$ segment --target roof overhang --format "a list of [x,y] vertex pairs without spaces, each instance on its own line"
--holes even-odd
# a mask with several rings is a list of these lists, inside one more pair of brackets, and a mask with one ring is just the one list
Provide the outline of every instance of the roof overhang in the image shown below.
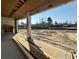
[[40,12],[44,11],[48,9],[53,8],[57,6],[59,6],[67,3],[73,0],[2,0],[1,3],[1,16],[8,17],[12,17],[16,19],[19,19],[27,16],[26,15],[29,11],[30,15],[33,15]]

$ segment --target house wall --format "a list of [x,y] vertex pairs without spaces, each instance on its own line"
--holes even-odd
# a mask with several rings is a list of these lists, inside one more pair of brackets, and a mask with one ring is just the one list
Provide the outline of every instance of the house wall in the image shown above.
[[14,28],[15,24],[14,26],[15,21],[14,23],[14,18],[5,17],[1,17],[1,25],[5,24],[10,25],[12,25]]
[[3,27],[4,24],[11,25],[13,26],[13,33],[15,28],[15,23],[14,18],[5,17],[1,17],[1,30],[2,29],[1,32],[2,33],[4,33],[4,29],[2,27]]

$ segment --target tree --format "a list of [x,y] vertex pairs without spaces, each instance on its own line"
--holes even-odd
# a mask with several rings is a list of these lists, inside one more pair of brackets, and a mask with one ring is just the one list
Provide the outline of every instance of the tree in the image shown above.
[[55,23],[56,26],[58,24],[56,20]]
[[21,21],[21,25],[23,26],[24,24],[25,23]]
[[65,21],[67,22],[63,23],[67,25],[68,23],[68,21]]
[[77,27],[77,22],[75,22],[75,26]]
[[51,17],[48,17],[47,22],[48,20],[48,24],[49,26],[52,25],[52,21]]

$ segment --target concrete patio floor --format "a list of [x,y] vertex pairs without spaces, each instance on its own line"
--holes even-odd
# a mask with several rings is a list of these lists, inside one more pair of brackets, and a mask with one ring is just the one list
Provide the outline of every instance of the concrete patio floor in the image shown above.
[[23,53],[12,39],[12,38],[14,35],[9,33],[8,34],[2,35],[1,38],[1,59],[29,59],[26,57],[25,56]]

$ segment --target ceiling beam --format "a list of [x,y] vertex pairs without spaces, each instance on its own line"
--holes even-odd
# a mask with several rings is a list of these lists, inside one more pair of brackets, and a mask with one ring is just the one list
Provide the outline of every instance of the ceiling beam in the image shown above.
[[16,8],[12,10],[9,16],[10,17],[17,11],[18,11],[19,8],[24,5],[24,3],[28,0],[19,0],[16,5],[15,7]]

